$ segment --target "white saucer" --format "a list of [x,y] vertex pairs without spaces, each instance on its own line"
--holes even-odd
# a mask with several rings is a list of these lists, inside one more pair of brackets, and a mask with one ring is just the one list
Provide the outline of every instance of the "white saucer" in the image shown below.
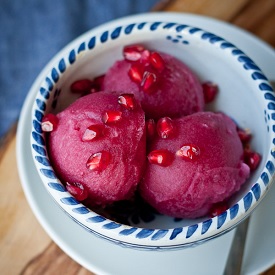
[[[46,191],[39,178],[35,169],[28,144],[30,129],[31,105],[35,95],[29,94],[23,106],[18,127],[17,138],[17,157],[20,177],[26,197],[34,213],[41,224],[50,236],[64,252],[87,269],[97,274],[133,275],[146,274],[156,275],[169,274],[206,274],[217,275],[222,273],[234,233],[233,231],[197,247],[174,251],[167,251],[163,252],[135,250],[121,247],[93,235],[74,222],[63,212]],[[204,17],[187,14],[169,13],[156,13],[152,14],[145,14],[119,19],[126,23],[131,21],[156,20],[184,23],[199,27],[219,35],[231,41],[248,55],[252,55],[254,60],[261,68],[268,78],[275,79],[274,67],[275,61],[275,53],[273,49],[255,37],[246,32],[226,23]],[[252,214],[243,264],[243,274],[259,274],[275,263],[275,220],[272,212],[275,207],[275,188],[273,188],[257,210]]]

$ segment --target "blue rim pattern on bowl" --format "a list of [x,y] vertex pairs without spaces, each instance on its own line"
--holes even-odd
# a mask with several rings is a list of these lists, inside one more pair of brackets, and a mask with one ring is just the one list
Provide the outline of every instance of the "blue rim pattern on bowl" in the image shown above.
[[[47,189],[64,210],[69,215],[87,229],[97,235],[125,246],[149,249],[163,249],[178,248],[192,245],[193,243],[214,237],[231,229],[230,221],[234,220],[241,221],[242,214],[252,212],[255,202],[260,201],[273,181],[275,166],[275,97],[272,89],[265,76],[257,65],[239,49],[222,38],[198,28],[172,22],[143,22],[141,23],[133,23],[107,30],[79,42],[77,46],[69,50],[67,56],[60,59],[50,70],[40,87],[33,109],[33,115],[31,139],[32,152],[37,169]],[[264,114],[267,130],[272,137],[269,153],[264,169],[259,178],[241,200],[220,215],[188,226],[178,227],[171,229],[152,229],[135,227],[117,223],[91,211],[68,193],[53,171],[48,158],[45,137],[41,129],[41,122],[47,106],[43,101],[48,99],[51,93],[55,93],[52,105],[56,103],[60,90],[54,88],[60,77],[76,60],[79,54],[86,51],[91,51],[97,46],[118,38],[122,35],[129,35],[134,31],[140,31],[146,28],[152,32],[161,29],[165,35],[164,39],[169,40],[173,43],[189,44],[188,36],[195,35],[203,41],[207,41],[222,50],[228,51],[258,85],[258,89],[265,101],[265,109]],[[146,239],[146,245],[143,244]]]

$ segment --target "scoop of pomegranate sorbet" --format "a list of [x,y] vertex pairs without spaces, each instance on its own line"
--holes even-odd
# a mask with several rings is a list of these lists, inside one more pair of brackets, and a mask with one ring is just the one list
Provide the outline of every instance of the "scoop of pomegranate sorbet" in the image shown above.
[[156,209],[161,213],[181,218],[196,218],[206,215],[215,204],[226,200],[236,192],[249,176],[250,172],[250,168],[242,161],[243,155],[243,147],[237,132],[235,123],[227,116],[221,113],[204,112],[201,112],[173,120],[168,123],[167,118],[163,119],[158,122],[158,132],[161,137],[156,137],[152,142],[149,148],[148,160],[149,160],[146,172],[140,186],[140,191],[143,198]]
[[140,179],[144,167],[146,155],[145,150],[145,130],[144,113],[139,104],[132,95],[126,94],[119,96],[112,93],[102,92],[98,92],[80,98],[66,109],[57,115],[58,120],[58,124],[55,130],[50,133],[49,140],[49,151],[50,157],[56,172],[60,177],[63,182],[67,184],[68,191],[74,193],[79,187],[82,192],[82,200],[86,198],[87,205],[105,205],[120,200],[126,199],[132,196]]
[[151,118],[156,119],[165,116],[174,117],[178,117],[191,114],[195,112],[202,111],[204,107],[204,98],[201,84],[195,74],[182,62],[174,57],[164,53],[153,52],[146,49],[142,46],[129,46],[124,48],[124,60],[117,61],[107,72],[104,79],[102,89],[108,91],[120,91],[134,94],[136,98],[140,101],[147,118]]

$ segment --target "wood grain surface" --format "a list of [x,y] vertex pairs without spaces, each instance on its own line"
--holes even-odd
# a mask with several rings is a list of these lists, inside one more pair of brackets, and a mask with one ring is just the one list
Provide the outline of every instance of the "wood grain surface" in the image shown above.
[[[15,147],[16,141],[16,127],[13,127],[7,136],[0,141],[0,196],[1,194],[0,206],[0,274],[9,275],[20,274],[24,275],[43,274],[91,275],[93,274],[78,264],[68,256],[54,243],[51,240],[34,216],[27,202],[22,189],[19,178],[16,165]],[[152,8],[152,11],[165,11],[186,12],[204,15],[226,21],[245,29],[254,34],[268,43],[275,48],[275,0],[166,0],[162,0],[159,4]],[[275,275],[275,266],[263,273],[265,275]]]

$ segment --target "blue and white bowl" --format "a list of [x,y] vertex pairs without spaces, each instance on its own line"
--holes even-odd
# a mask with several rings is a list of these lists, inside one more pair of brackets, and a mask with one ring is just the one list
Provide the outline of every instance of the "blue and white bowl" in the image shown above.
[[[271,86],[259,67],[246,54],[224,39],[201,29],[187,25],[170,22],[150,22],[121,24],[117,20],[86,33],[75,40],[57,54],[42,71],[38,78],[44,80],[38,85],[34,85],[32,89],[36,89],[37,95],[33,104],[32,119],[31,146],[34,162],[45,189],[68,215],[79,224],[92,233],[122,246],[152,250],[160,250],[180,248],[192,246],[214,238],[229,231],[246,218],[260,204],[273,182],[275,167],[275,96]],[[48,157],[45,137],[41,130],[41,121],[45,113],[61,111],[77,98],[68,91],[71,83],[78,79],[95,77],[104,73],[116,60],[121,59],[123,46],[137,43],[141,43],[152,49],[168,53],[184,61],[199,77],[202,82],[210,80],[218,84],[220,91],[214,103],[208,106],[211,110],[224,112],[235,120],[240,126],[251,130],[253,137],[251,145],[253,149],[261,154],[262,159],[258,168],[231,201],[231,206],[228,210],[213,218],[206,217],[194,220],[176,219],[158,214],[151,210],[137,207],[130,213],[121,213],[123,207],[113,208],[111,212],[100,214],[86,207],[69,194],[56,176]],[[120,223],[113,219],[124,216],[124,221]]]

